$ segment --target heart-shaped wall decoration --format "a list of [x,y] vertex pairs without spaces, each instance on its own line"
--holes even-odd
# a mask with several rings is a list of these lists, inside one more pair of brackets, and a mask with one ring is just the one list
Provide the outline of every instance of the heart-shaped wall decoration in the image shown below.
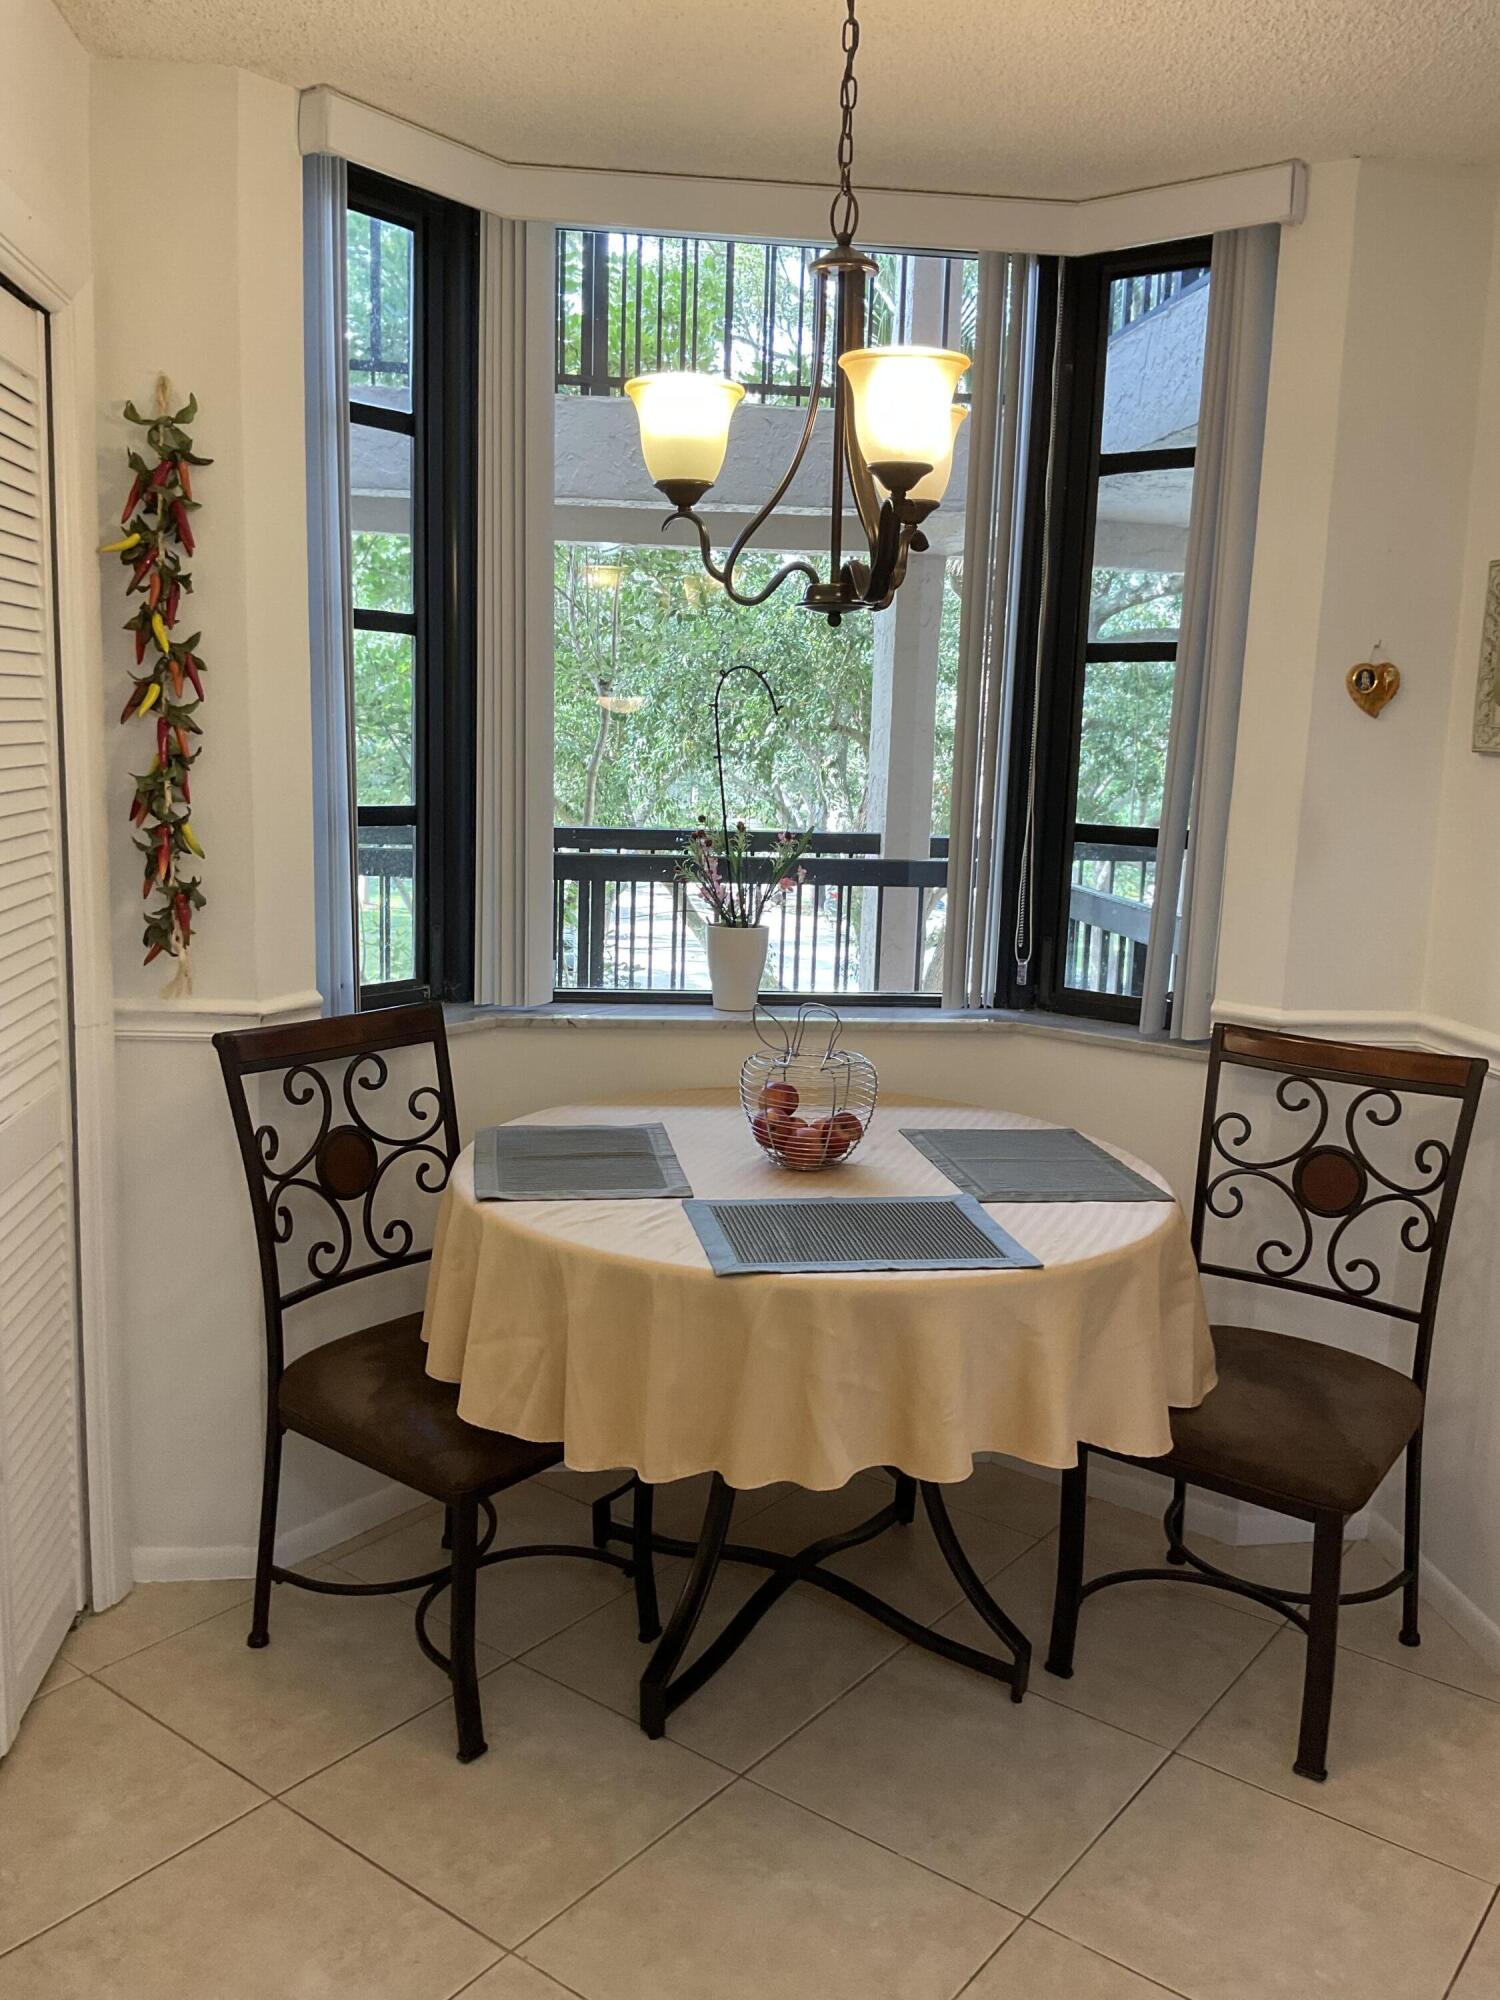
[[1351,698],[1361,710],[1373,717],[1378,716],[1399,690],[1401,679],[1400,670],[1392,663],[1363,662],[1351,667],[1346,677],[1346,685]]

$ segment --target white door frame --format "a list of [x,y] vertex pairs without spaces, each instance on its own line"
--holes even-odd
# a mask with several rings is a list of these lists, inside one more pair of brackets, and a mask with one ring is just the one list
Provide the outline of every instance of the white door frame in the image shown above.
[[102,638],[97,578],[92,279],[90,271],[5,187],[0,185],[0,271],[48,314],[58,590],[57,604],[73,1026],[75,1145],[86,1529],[90,1603],[98,1610],[118,1600],[132,1585],[126,1461],[119,1437],[125,1406],[118,1350],[113,1238],[115,1101],[105,757],[100,705]]

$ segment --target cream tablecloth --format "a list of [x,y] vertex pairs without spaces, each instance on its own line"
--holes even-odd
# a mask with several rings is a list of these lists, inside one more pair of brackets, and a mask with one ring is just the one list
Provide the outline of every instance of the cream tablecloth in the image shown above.
[[[655,1484],[714,1469],[739,1489],[783,1480],[826,1491],[869,1465],[893,1465],[922,1480],[965,1480],[977,1451],[999,1451],[1052,1467],[1073,1464],[1077,1439],[1136,1455],[1169,1448],[1168,1406],[1195,1405],[1214,1384],[1213,1354],[1185,1219],[1175,1202],[988,1204],[996,1220],[1044,1263],[1040,1271],[715,1277],[679,1200],[476,1202],[470,1148],[457,1162],[440,1211],[424,1321],[429,1373],[460,1385],[459,1411],[467,1421],[535,1441],[563,1441],[568,1464],[583,1471],[629,1466]],[[663,1121],[698,1197],[953,1193],[949,1181],[900,1135],[900,1125],[1017,1126],[1037,1121],[957,1107],[883,1103],[856,1158],[824,1175],[789,1174],[762,1159],[729,1093],[685,1093],[668,1101],[571,1105],[535,1112],[527,1123]]]

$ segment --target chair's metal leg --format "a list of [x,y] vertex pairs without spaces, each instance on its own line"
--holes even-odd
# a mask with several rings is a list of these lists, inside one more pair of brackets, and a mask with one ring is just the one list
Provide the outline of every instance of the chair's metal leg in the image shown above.
[[1052,1628],[1046,1670],[1059,1678],[1072,1677],[1082,1587],[1085,1541],[1088,1466],[1087,1447],[1079,1443],[1076,1467],[1064,1471],[1062,1477],[1057,1569]]
[[903,1473],[896,1472],[894,1504],[898,1523],[902,1525],[911,1525],[915,1522],[918,1492],[917,1481]]
[[1318,1781],[1327,1779],[1326,1756],[1336,1663],[1344,1518],[1337,1514],[1322,1514],[1315,1521],[1311,1590],[1303,1698],[1295,1774]]
[[664,1734],[669,1707],[669,1682],[691,1638],[716,1575],[732,1516],[735,1492],[716,1471],[712,1477],[702,1528],[687,1579],[664,1632],[641,1678],[639,1689],[639,1724],[648,1737],[659,1738]]
[[1169,1536],[1166,1561],[1175,1566],[1185,1566],[1187,1559],[1178,1546],[1184,1538],[1187,1495],[1187,1483],[1179,1478],[1173,1482],[1173,1497],[1168,1516],[1168,1528]]
[[444,1526],[440,1544],[444,1550],[451,1550],[453,1546],[454,1511],[451,1506],[444,1509]]
[[652,1643],[661,1636],[661,1627],[654,1569],[653,1534],[654,1487],[647,1482],[637,1479],[633,1494],[632,1569],[638,1620],[638,1635],[641,1643]]
[[1402,1623],[1399,1635],[1400,1643],[1411,1648],[1420,1645],[1419,1615],[1421,1538],[1422,1433],[1419,1429],[1407,1445],[1405,1476],[1404,1568],[1407,1574],[1402,1589]]
[[278,1502],[283,1430],[272,1414],[268,1419],[265,1442],[262,1501],[260,1517],[251,1629],[246,1644],[257,1650],[269,1644],[268,1626]]
[[475,1642],[475,1621],[477,1582],[478,1500],[469,1495],[450,1510],[453,1536],[451,1598],[450,1673],[458,1743],[458,1761],[467,1763],[486,1753],[481,1699],[479,1694]]

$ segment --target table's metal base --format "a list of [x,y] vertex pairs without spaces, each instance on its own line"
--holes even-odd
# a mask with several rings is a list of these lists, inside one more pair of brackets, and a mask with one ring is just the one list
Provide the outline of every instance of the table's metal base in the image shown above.
[[[1012,1701],[1020,1702],[1028,1683],[1031,1643],[993,1599],[969,1561],[951,1521],[939,1485],[896,1474],[892,1500],[852,1530],[818,1540],[792,1555],[727,1540],[736,1492],[716,1473],[712,1478],[702,1531],[697,1543],[652,1534],[651,1547],[658,1552],[691,1557],[691,1568],[680,1596],[640,1682],[640,1726],[650,1738],[662,1737],[669,1714],[702,1686],[731,1658],[772,1605],[794,1584],[807,1583],[826,1590],[862,1610],[913,1643],[1009,1685]],[[924,1626],[864,1587],[822,1566],[830,1558],[869,1541],[893,1527],[912,1524],[919,1489],[940,1550],[969,1603],[1006,1649],[1008,1658],[974,1649]],[[713,1641],[684,1669],[680,1664],[700,1618],[722,1560],[759,1566],[772,1572]],[[594,1541],[602,1550],[609,1541],[631,1542],[632,1530],[614,1521],[613,1503],[632,1490],[633,1481],[594,1502]],[[659,1639],[642,1624],[642,1641]]]

